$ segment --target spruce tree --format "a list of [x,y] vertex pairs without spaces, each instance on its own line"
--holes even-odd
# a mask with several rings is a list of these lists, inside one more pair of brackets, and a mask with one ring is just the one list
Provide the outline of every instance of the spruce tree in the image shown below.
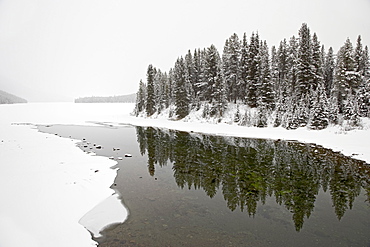
[[225,84],[228,85],[228,90],[227,95],[228,101],[232,101],[233,90],[235,90],[236,89],[234,81],[232,79],[232,74],[230,70],[231,64],[230,66],[231,48],[229,43],[229,39],[228,38],[225,42],[221,60],[221,68],[222,80],[223,78]]
[[144,83],[140,79],[139,87],[138,91],[136,95],[135,113],[136,117],[137,116],[142,112],[145,110],[146,98],[146,87]]
[[199,80],[196,86],[197,87],[198,95],[200,101],[204,101],[209,100],[208,95],[208,85],[207,66],[207,51],[204,47],[204,49],[199,51],[200,57],[200,65],[199,70],[200,68],[199,75]]
[[253,108],[258,106],[257,105],[257,92],[258,88],[259,72],[258,63],[259,65],[259,55],[260,43],[258,34],[256,34],[256,36],[253,32],[252,35],[250,39],[250,42],[248,51],[247,70],[247,90],[246,101],[249,106]]
[[354,51],[354,55],[353,55],[355,71],[362,75],[362,74],[364,67],[364,63],[363,58],[364,60],[363,51],[364,53],[362,45],[361,36],[359,35],[357,39],[356,47]]
[[240,89],[240,71],[239,66],[240,62],[241,44],[237,34],[234,33],[225,43],[224,50],[222,57],[222,69],[225,82],[228,89],[228,101],[236,103],[237,99],[240,99],[239,93]]
[[334,78],[334,74],[335,64],[333,51],[332,47],[330,47],[325,57],[324,68],[324,82],[326,93],[328,96],[331,95],[331,90],[333,87]]
[[287,86],[287,90],[288,94],[293,96],[297,93],[298,75],[298,69],[299,71],[298,64],[299,64],[298,59],[299,61],[298,54],[298,40],[294,37],[296,36],[292,36],[289,41],[288,56],[288,63]]
[[190,50],[189,50],[187,54],[185,56],[185,67],[186,85],[186,89],[188,93],[189,97],[191,97],[192,101],[190,102],[191,108],[195,108],[196,104],[196,100],[193,100],[196,98],[194,89],[195,85],[194,86],[195,78],[195,70],[193,57]]
[[155,112],[156,111],[155,104],[155,90],[154,83],[155,69],[151,64],[148,66],[147,73],[147,93],[146,106],[146,110],[147,116],[152,116]]
[[186,79],[186,69],[184,60],[181,56],[175,63],[174,74],[175,85],[174,90],[175,97],[176,115],[178,119],[181,119],[185,117],[189,114],[189,108],[190,100],[186,84],[187,84]]
[[319,84],[323,83],[323,67],[322,54],[320,42],[318,40],[316,33],[314,33],[312,39],[312,56],[311,60],[313,68],[312,67],[313,73],[312,83],[310,87],[311,88],[315,91],[318,88]]
[[356,75],[355,68],[355,62],[353,56],[353,47],[351,42],[349,38],[347,38],[346,42],[340,49],[337,56],[337,61],[335,73],[335,86],[337,95],[339,110],[341,114],[344,109],[345,102],[349,94],[354,94],[357,87],[358,79]]
[[361,116],[364,117],[370,117],[370,62],[369,57],[368,48],[366,45],[362,55],[363,56],[362,61],[363,65],[362,67],[363,71],[360,71],[362,80],[360,88],[358,93],[358,97],[359,111]]
[[[290,65],[294,65],[293,64],[293,56],[296,56],[293,54],[293,50],[292,49],[292,54],[289,54],[288,46],[285,38],[282,42],[281,40],[277,53],[278,71],[278,86],[276,87],[277,91],[277,93],[281,95],[283,97],[285,97],[288,92],[287,81],[287,79],[289,71],[289,65]],[[292,60],[289,64],[289,55],[292,56],[291,59]]]
[[168,76],[168,103],[167,101],[168,106],[172,105],[174,103],[175,93],[175,83],[174,70],[172,67],[169,71]]
[[244,102],[246,102],[246,96],[247,84],[248,78],[247,80],[248,73],[247,75],[248,69],[248,45],[247,40],[246,33],[244,33],[243,38],[243,40],[241,44],[241,49],[239,71],[240,81],[239,88],[239,98]]
[[278,92],[278,88],[279,88],[278,84],[279,76],[278,58],[277,51],[275,46],[272,46],[271,51],[271,79],[273,86],[276,97],[277,96],[279,95]]
[[168,87],[167,89],[168,81],[167,74],[162,72],[159,68],[154,78],[155,92],[155,97],[156,107],[155,107],[158,113],[161,113],[163,109],[165,109],[167,104],[169,95],[168,94]]
[[205,80],[207,83],[207,88],[205,93],[205,99],[212,103],[215,99],[217,92],[215,91],[220,90],[216,87],[221,84],[220,81],[222,80],[221,73],[221,63],[219,54],[215,46],[211,45],[207,50],[206,52],[205,63]]
[[259,73],[258,83],[257,98],[258,96],[257,103],[258,105],[267,110],[267,109],[272,110],[274,107],[274,93],[273,86],[271,78],[270,66],[269,57],[269,53],[267,43],[266,41],[263,42],[261,41],[259,53],[259,62],[258,66],[259,70],[258,75]]
[[193,80],[195,80],[192,82],[193,86],[194,94],[196,101],[200,101],[200,96],[202,81],[202,76],[201,71],[202,73],[201,62],[201,57],[200,50],[195,49],[194,51],[193,60],[194,76]]
[[299,95],[301,96],[309,93],[310,88],[313,83],[314,75],[312,60],[312,47],[310,31],[306,23],[303,23],[299,31],[299,41],[298,58],[297,87]]
[[359,126],[360,122],[359,115],[359,111],[358,102],[355,96],[350,92],[347,96],[347,98],[345,102],[343,112],[343,116],[344,120],[348,120],[347,121],[348,126],[352,128],[353,127]]
[[362,75],[364,79],[365,83],[366,82],[370,79],[370,59],[369,55],[368,46],[365,46],[365,48],[363,52],[363,58],[362,60],[363,64],[363,68]]
[[324,86],[323,84],[319,84],[318,88],[311,93],[312,107],[311,107],[309,123],[309,127],[312,129],[318,130],[325,129],[329,124],[329,116],[328,103]]

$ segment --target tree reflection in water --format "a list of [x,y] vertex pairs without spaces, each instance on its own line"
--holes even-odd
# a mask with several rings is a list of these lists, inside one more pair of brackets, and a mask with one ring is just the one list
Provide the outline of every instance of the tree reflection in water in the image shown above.
[[252,216],[256,214],[258,202],[265,203],[266,197],[275,197],[277,203],[286,207],[291,213],[297,232],[302,228],[305,218],[309,218],[315,206],[315,201],[320,189],[330,193],[335,213],[340,221],[347,209],[351,209],[355,199],[360,193],[362,187],[365,191],[368,204],[370,200],[370,170],[369,165],[316,145],[294,142],[215,136],[160,129],[149,127],[136,127],[138,141],[142,155],[148,154],[148,170],[152,177],[155,173],[155,165],[164,166],[170,161],[173,165],[174,176],[178,187],[187,188],[203,189],[210,198],[214,197],[217,191],[221,190],[228,208],[233,211],[238,208]]

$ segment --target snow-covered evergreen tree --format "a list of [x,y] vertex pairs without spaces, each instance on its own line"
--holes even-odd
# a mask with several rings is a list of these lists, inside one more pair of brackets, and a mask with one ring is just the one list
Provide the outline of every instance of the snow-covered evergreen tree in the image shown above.
[[164,110],[168,104],[169,91],[168,90],[168,82],[167,73],[161,73],[163,72],[159,69],[158,69],[154,77],[155,99],[155,108],[158,113],[158,114],[162,112],[163,108]]
[[[289,66],[293,64],[294,50],[292,50],[290,55],[289,53],[288,55],[289,49],[285,38],[282,42],[281,40],[277,53],[278,59],[278,85],[276,88],[276,92],[279,96],[280,97],[286,97],[289,92],[288,91],[287,79],[289,71]],[[289,55],[293,56],[293,57],[290,57],[290,59],[293,61],[289,61],[289,59]]]
[[297,106],[296,104],[295,112],[297,119],[298,127],[303,127],[307,126],[309,120],[310,108],[311,104],[310,103],[310,97],[311,97],[309,93],[305,94],[302,94],[299,99]]
[[362,80],[360,88],[357,94],[358,96],[359,111],[361,116],[364,117],[370,117],[370,63],[368,51],[368,47],[366,45],[362,55],[363,56],[362,60],[363,66],[362,71],[360,71]]
[[359,115],[359,111],[358,102],[355,96],[350,92],[347,96],[347,98],[345,102],[343,112],[343,116],[344,120],[347,120],[347,126],[352,127],[354,127],[359,126],[360,122]]
[[332,88],[333,88],[334,76],[335,63],[333,50],[332,47],[330,47],[325,57],[324,68],[324,82],[326,94],[329,96]]
[[330,124],[338,124],[339,112],[339,108],[337,94],[334,94],[332,93],[330,98],[328,100],[328,119]]
[[312,105],[310,113],[309,126],[309,128],[317,130],[325,129],[329,124],[329,114],[328,103],[324,86],[323,82],[322,84],[321,82],[316,90],[312,90],[311,97]]
[[292,36],[289,41],[288,56],[288,61],[287,88],[287,92],[289,95],[293,95],[297,93],[298,75],[298,42],[297,38],[294,37],[296,36]]
[[364,69],[364,63],[363,58],[364,60],[363,51],[364,53],[363,48],[360,34],[357,39],[356,47],[355,48],[353,57],[355,70],[356,72],[360,73],[361,76],[362,74],[362,73]]
[[202,79],[201,70],[202,72],[201,65],[201,57],[200,50],[195,49],[194,52],[193,59],[194,77],[194,81],[192,82],[193,86],[194,94],[196,100],[199,101],[199,94],[201,89],[200,85],[202,84]]
[[312,45],[310,31],[306,23],[303,23],[299,31],[299,37],[298,60],[297,83],[298,92],[300,96],[303,95],[308,94],[311,87],[313,85],[314,75],[315,74],[313,70],[314,68],[312,62]]
[[239,94],[239,98],[244,102],[246,102],[246,95],[247,85],[248,77],[247,79],[248,73],[247,75],[248,69],[248,45],[247,40],[246,33],[244,33],[240,51],[241,51],[240,58],[239,73],[240,77]]
[[278,90],[279,70],[278,57],[277,51],[275,46],[272,46],[271,51],[271,62],[270,67],[271,75],[271,79],[273,86],[274,91],[276,96],[278,97],[279,94],[278,93],[277,94]]
[[228,89],[228,101],[236,103],[237,99],[240,99],[240,94],[239,96],[241,82],[240,81],[240,68],[239,68],[241,52],[241,43],[237,35],[235,33],[227,40],[226,40],[222,57],[222,70],[225,83]]
[[257,34],[252,33],[252,35],[250,39],[250,43],[248,49],[247,72],[247,84],[246,101],[249,106],[253,108],[258,106],[257,105],[257,92],[258,88],[259,72],[259,67],[258,69],[259,61],[259,52],[260,46],[259,35]]
[[154,65],[149,65],[147,71],[147,89],[146,106],[146,110],[147,116],[150,116],[154,114],[156,110],[155,105],[156,105],[155,98],[156,97],[155,92],[154,80],[155,72],[156,72],[154,67],[152,66]]
[[[185,69],[186,75],[185,73],[186,79],[186,89],[189,95],[192,99],[194,99],[196,98],[195,92],[193,88],[196,86],[194,84],[196,76],[195,75],[195,70],[193,57],[190,50],[189,50],[187,54],[185,56]],[[190,103],[194,104],[194,108],[195,106],[196,100],[192,100],[192,102]]]
[[146,102],[146,85],[140,79],[139,88],[136,97],[135,112],[134,110],[135,116],[137,116],[142,112],[145,110]]
[[340,49],[337,56],[337,61],[335,73],[335,84],[337,91],[337,95],[340,114],[344,111],[344,106],[346,102],[347,98],[349,94],[355,94],[355,91],[358,87],[358,74],[355,70],[355,63],[353,55],[353,47],[351,42],[349,38],[347,38],[346,42]]
[[167,105],[170,106],[174,103],[174,102],[175,94],[174,96],[175,90],[174,91],[175,86],[174,71],[174,70],[172,67],[169,71],[168,76],[168,98]]
[[215,46],[211,45],[207,50],[205,60],[205,80],[207,83],[207,88],[205,93],[205,99],[209,101],[211,104],[216,98],[218,93],[216,92],[220,89],[216,87],[221,84],[220,81],[222,81],[221,68],[221,63],[219,54]]
[[274,107],[274,91],[273,84],[271,78],[269,55],[269,52],[266,40],[263,42],[261,41],[259,53],[259,62],[258,66],[259,72],[258,71],[259,76],[258,80],[257,97],[257,105],[267,110],[268,109],[273,109]]
[[312,39],[312,55],[311,62],[313,67],[312,69],[313,74],[312,83],[309,87],[315,91],[318,88],[319,84],[322,84],[324,75],[323,68],[323,64],[321,46],[316,34],[317,33],[314,33]]
[[207,96],[208,90],[208,86],[207,67],[207,50],[204,48],[198,52],[200,55],[199,80],[196,85],[199,99],[199,101],[203,101],[208,100]]
[[184,59],[181,57],[175,62],[174,75],[175,84],[174,91],[175,97],[176,115],[178,119],[181,119],[185,117],[189,114],[189,109],[190,99],[189,94],[187,90],[186,73],[186,68]]

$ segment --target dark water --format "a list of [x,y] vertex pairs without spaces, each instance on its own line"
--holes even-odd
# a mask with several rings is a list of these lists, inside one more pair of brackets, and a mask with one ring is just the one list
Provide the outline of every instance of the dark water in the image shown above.
[[[112,187],[122,195],[123,203],[128,207],[130,214],[126,222],[103,231],[104,238],[97,239],[101,247],[126,246],[370,246],[370,166],[362,162],[349,158],[316,145],[291,142],[215,136],[158,129],[126,126],[118,127],[101,126],[97,127],[55,125],[38,127],[41,131],[81,140],[79,147],[88,152],[92,151],[100,155],[118,159],[119,173]],[[96,145],[101,145],[102,149],[97,149]],[[123,157],[127,153],[133,157]]]

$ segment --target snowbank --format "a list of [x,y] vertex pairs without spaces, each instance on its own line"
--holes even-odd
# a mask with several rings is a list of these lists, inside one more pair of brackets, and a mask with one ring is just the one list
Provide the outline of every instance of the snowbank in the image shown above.
[[[70,124],[89,124],[85,121],[116,121],[120,118],[125,107],[132,109],[132,105],[120,104],[105,104],[93,105],[65,103],[35,104],[0,105],[0,165],[1,169],[0,182],[0,246],[12,247],[25,246],[45,247],[54,246],[73,247],[96,246],[89,232],[78,222],[87,212],[97,212],[92,209],[108,200],[110,203],[114,191],[109,188],[116,176],[117,171],[110,168],[115,165],[115,162],[106,158],[86,154],[75,146],[76,141],[38,132],[32,125],[14,123],[51,124],[55,123]],[[86,228],[94,228],[97,233],[106,225],[116,222],[123,222],[127,216],[127,210],[121,205],[120,209],[115,209],[115,217],[108,222],[104,221],[96,221],[92,226],[91,224]],[[99,217],[110,218],[105,214],[99,214]]]
[[219,124],[217,119],[204,119],[200,114],[201,110],[190,113],[187,117],[179,121],[172,121],[167,119],[169,114],[168,112],[163,112],[162,114],[147,118],[142,117],[127,119],[125,123],[142,126],[149,126],[162,127],[184,131],[191,131],[211,134],[253,138],[292,140],[309,143],[314,143],[352,157],[370,163],[370,148],[369,144],[370,136],[370,119],[362,118],[362,129],[357,129],[345,132],[343,127],[335,126],[331,126],[323,130],[311,130],[305,127],[294,130],[290,130],[280,127],[275,128],[271,126],[264,128],[240,126],[234,123],[235,112],[227,112]]

